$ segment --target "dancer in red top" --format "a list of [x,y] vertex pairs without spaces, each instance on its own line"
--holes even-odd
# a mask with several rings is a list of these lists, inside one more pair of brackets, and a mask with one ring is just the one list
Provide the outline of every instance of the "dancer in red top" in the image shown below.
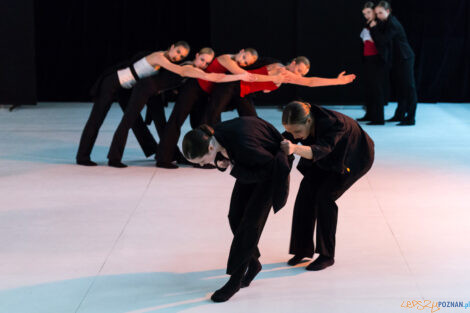
[[388,70],[383,58],[380,54],[374,41],[370,33],[370,23],[375,20],[374,3],[372,2],[366,2],[362,11],[363,14],[366,21],[366,24],[361,33],[360,36],[363,42],[364,85],[365,93],[365,101],[366,113],[364,117],[358,119],[358,121],[368,121],[368,125],[384,125],[384,106],[387,102],[387,84]]
[[[217,84],[212,91],[209,107],[208,125],[214,125],[220,121],[221,112],[236,108],[241,116],[256,116],[256,111],[252,99],[248,95],[261,91],[268,92],[278,89],[284,83],[294,84],[311,87],[338,85],[343,85],[352,82],[355,78],[354,74],[345,75],[345,72],[340,73],[337,78],[304,77],[308,72],[310,68],[310,61],[304,56],[295,57],[288,65],[283,65],[281,62],[272,60],[271,64],[252,70],[246,70],[242,69],[231,72],[239,74],[244,72],[248,72],[254,74],[257,81],[249,82],[240,82]],[[230,60],[224,60],[226,69],[231,67]]]
[[[161,138],[157,153],[157,167],[170,168],[178,168],[178,165],[172,163],[175,149],[180,135],[180,129],[187,117],[191,112],[204,110],[204,114],[197,114],[200,116],[206,116],[205,112],[208,99],[214,88],[214,83],[199,79],[188,79],[182,87],[179,93],[173,110],[165,128],[164,136]],[[256,50],[251,48],[241,49],[237,54],[230,54],[222,55],[214,59],[211,64],[207,67],[206,72],[215,73],[224,73],[238,71],[236,74],[242,74],[246,72],[240,68],[252,65],[258,58],[258,54]],[[194,128],[206,122],[203,119],[196,121],[191,121],[192,127]],[[230,59],[233,63],[227,61]]]

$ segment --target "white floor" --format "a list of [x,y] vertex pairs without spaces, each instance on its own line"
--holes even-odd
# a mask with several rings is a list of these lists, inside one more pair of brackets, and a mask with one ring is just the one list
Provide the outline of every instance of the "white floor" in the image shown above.
[[[419,308],[406,309],[407,301],[470,301],[470,112],[470,104],[419,104],[416,127],[381,126],[363,126],[376,142],[376,161],[373,169],[340,199],[336,265],[321,272],[304,271],[306,263],[294,268],[286,266],[292,209],[301,176],[293,169],[291,191],[287,206],[278,214],[270,216],[260,243],[264,270],[249,288],[241,290],[228,303],[216,304],[209,301],[210,294],[227,280],[224,273],[231,237],[227,219],[228,203],[234,179],[227,173],[189,168],[174,170],[156,169],[152,159],[145,159],[132,134],[123,161],[131,166],[125,169],[105,167],[106,155],[113,132],[122,114],[117,105],[113,107],[101,130],[92,157],[101,167],[75,166],[74,160],[79,137],[91,107],[89,103],[42,103],[34,107],[22,107],[11,113],[4,107],[0,108],[0,313],[140,312],[414,312]],[[281,130],[280,112],[275,109],[260,109],[259,114]],[[334,108],[355,118],[363,115],[362,109],[354,106]],[[466,309],[441,307],[441,312],[458,312]],[[391,116],[396,104],[390,104],[386,109],[387,117]],[[434,312],[438,309],[424,308],[424,312]],[[190,128],[185,123],[183,134]],[[223,116],[230,119],[234,112]]]

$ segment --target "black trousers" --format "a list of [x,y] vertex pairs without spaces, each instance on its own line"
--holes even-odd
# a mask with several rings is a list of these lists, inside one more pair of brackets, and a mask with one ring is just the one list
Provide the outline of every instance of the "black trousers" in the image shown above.
[[125,110],[124,115],[114,134],[113,139],[108,154],[108,160],[118,161],[122,160],[123,155],[129,132],[129,131],[135,124],[137,122],[142,119],[141,112],[145,105],[147,104],[159,136],[163,136],[163,131],[166,124],[166,120],[164,110],[164,103],[160,95],[158,95],[162,87],[157,77],[149,77],[138,82],[134,87]]
[[[311,175],[307,176],[302,179],[296,199],[294,207],[290,245],[289,253],[305,257],[312,257],[314,252],[334,258],[336,241],[335,241],[338,213],[338,207],[335,201],[372,167],[372,162],[362,170],[355,174],[341,174],[336,172],[326,171],[315,165],[312,169]],[[313,237],[315,229],[315,223],[317,228],[316,233],[316,250],[314,244]]]
[[196,79],[188,79],[180,89],[176,100],[175,105],[166,125],[164,133],[160,140],[157,155],[158,162],[163,162],[165,163],[173,161],[174,156],[177,151],[177,145],[180,135],[182,126],[189,114],[190,118],[191,127],[195,128],[202,124],[206,123],[205,117],[206,115],[206,107],[208,94],[203,90],[200,87]]
[[238,271],[247,267],[251,259],[257,259],[261,256],[257,245],[266,222],[272,205],[272,198],[271,181],[267,181],[258,183],[245,184],[236,179],[231,198],[230,207],[228,217],[231,229],[234,235],[230,251],[227,268],[227,274],[231,275]]
[[378,54],[373,56],[364,56],[364,75],[365,95],[366,115],[370,121],[381,123],[384,122],[384,106],[388,103],[387,96],[388,71],[386,65]]
[[[129,93],[120,86],[117,72],[105,77],[102,82],[100,88],[99,93],[94,103],[88,120],[82,133],[76,159],[79,160],[89,160],[93,146],[94,146],[100,127],[101,127],[113,101],[117,98],[120,106],[124,112],[127,105],[129,97]],[[142,118],[140,116],[131,127],[144,153],[147,157],[155,153],[157,147],[157,143],[146,126]]]
[[256,110],[253,102],[250,96],[247,96],[243,98],[240,97],[240,81],[224,83],[215,84],[209,99],[208,114],[208,119],[207,117],[208,124],[212,126],[221,121],[221,113],[230,110],[237,109],[239,116],[257,116]]
[[396,88],[398,106],[395,112],[394,117],[402,120],[415,121],[415,118],[417,106],[417,98],[416,85],[414,75],[414,57],[404,60],[399,60],[393,64],[392,70],[392,74]]

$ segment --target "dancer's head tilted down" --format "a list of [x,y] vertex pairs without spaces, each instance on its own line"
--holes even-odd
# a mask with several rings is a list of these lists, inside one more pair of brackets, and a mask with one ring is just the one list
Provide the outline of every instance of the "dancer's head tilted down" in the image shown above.
[[165,53],[165,56],[172,62],[178,62],[186,58],[189,53],[190,49],[190,48],[189,44],[185,41],[179,41],[174,44],[171,45]]
[[240,67],[246,67],[251,65],[257,61],[258,57],[258,52],[253,48],[247,48],[240,50],[238,53],[233,56],[234,61],[236,61]]
[[197,53],[196,54],[193,63],[194,66],[201,69],[206,69],[208,66],[212,61],[214,57],[215,53],[213,49],[209,47],[204,47]]
[[292,101],[284,108],[282,116],[282,123],[286,131],[291,134],[295,139],[299,139],[304,140],[310,135],[311,135],[314,127],[314,121],[313,117],[310,113],[311,106],[308,102]]

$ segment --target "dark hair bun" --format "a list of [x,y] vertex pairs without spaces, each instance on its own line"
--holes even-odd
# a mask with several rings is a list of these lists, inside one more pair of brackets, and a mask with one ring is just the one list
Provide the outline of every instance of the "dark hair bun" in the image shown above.
[[206,124],[202,124],[204,125],[201,125],[197,128],[200,130],[210,137],[214,135],[214,129]]

